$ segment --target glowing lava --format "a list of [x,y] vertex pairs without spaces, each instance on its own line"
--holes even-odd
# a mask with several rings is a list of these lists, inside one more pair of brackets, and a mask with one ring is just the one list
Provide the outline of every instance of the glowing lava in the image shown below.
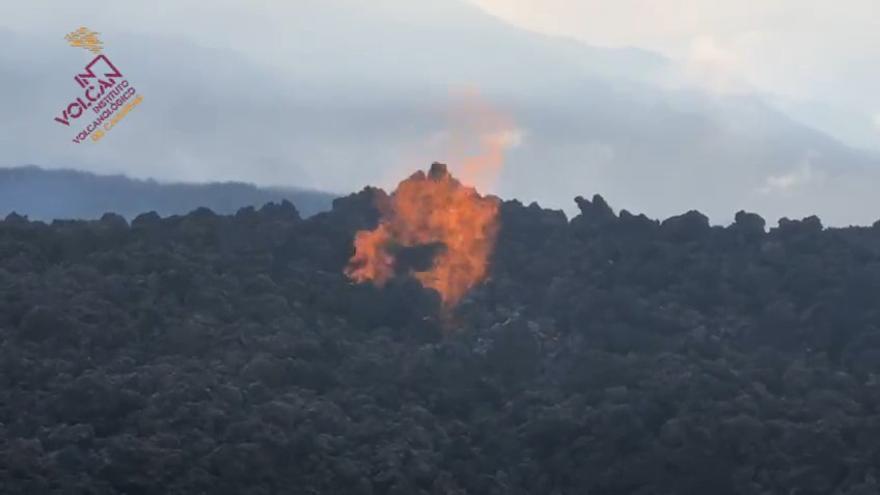
[[406,268],[423,286],[435,289],[441,296],[444,306],[448,308],[455,305],[467,291],[486,277],[499,226],[498,220],[499,200],[489,196],[483,197],[472,187],[465,186],[449,174],[445,165],[435,162],[427,175],[420,171],[401,182],[385,204],[379,205],[382,216],[376,230],[360,231],[355,236],[355,253],[345,271],[351,279],[361,282],[370,281],[379,286],[385,284],[400,268],[398,252],[402,249],[431,245],[436,246],[431,266],[424,270]]

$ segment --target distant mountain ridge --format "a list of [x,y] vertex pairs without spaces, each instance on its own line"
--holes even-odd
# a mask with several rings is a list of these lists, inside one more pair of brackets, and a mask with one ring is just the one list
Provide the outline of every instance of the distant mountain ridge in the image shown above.
[[335,196],[324,192],[294,188],[265,188],[243,182],[187,183],[162,183],[152,180],[135,179],[122,175],[102,175],[69,169],[46,169],[31,165],[0,169],[0,217],[15,212],[35,220],[72,219],[95,219],[107,212],[117,213],[130,220],[141,213],[154,211],[162,216],[187,213],[202,206],[222,214],[233,213],[244,206],[261,206],[266,203],[290,200],[304,217],[329,209]]
[[[880,154],[852,147],[787,115],[762,94],[721,91],[698,81],[677,62],[641,49],[608,49],[517,28],[461,0],[411,1],[312,0],[288,3],[272,12],[242,7],[241,12],[254,12],[250,44],[272,50],[240,50],[224,33],[222,14],[208,15],[203,30],[163,36],[145,24],[106,34],[113,44],[113,56],[149,94],[150,104],[98,146],[71,147],[69,129],[50,121],[78,63],[53,34],[0,29],[0,79],[16,97],[5,101],[0,136],[4,165],[81,163],[90,170],[117,170],[134,176],[205,182],[228,176],[259,184],[295,184],[321,190],[354,191],[368,184],[389,187],[416,163],[448,162],[454,173],[462,158],[457,141],[477,145],[479,134],[507,136],[503,169],[491,193],[577,214],[569,198],[596,191],[624,209],[665,218],[696,208],[718,225],[732,221],[731,212],[749,209],[771,220],[819,215],[827,226],[871,225],[880,210]],[[500,114],[492,129],[480,129],[484,106]]]

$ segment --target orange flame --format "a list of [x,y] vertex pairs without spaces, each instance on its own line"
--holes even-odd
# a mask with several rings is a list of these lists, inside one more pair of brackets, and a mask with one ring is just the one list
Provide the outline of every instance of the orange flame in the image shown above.
[[489,259],[497,236],[499,203],[497,198],[480,195],[474,188],[463,185],[449,174],[444,164],[434,163],[427,175],[420,171],[400,183],[386,204],[380,205],[382,217],[377,228],[371,231],[359,231],[355,238],[355,253],[345,271],[350,278],[359,282],[371,281],[378,286],[385,284],[395,273],[396,256],[392,253],[399,247],[412,247],[435,243],[442,244],[443,249],[435,255],[430,269],[423,271],[408,270],[422,285],[434,289],[440,294],[444,307],[449,308],[459,302],[466,292],[486,277]]
[[463,181],[485,191],[494,187],[500,175],[506,150],[519,144],[521,136],[510,115],[496,108],[483,98],[477,88],[464,88],[456,93],[448,117],[450,128],[446,145],[450,161],[463,164],[458,174]]
[[396,185],[401,175],[410,171],[412,163],[436,159],[445,163],[454,164],[453,173],[460,181],[486,193],[494,193],[500,178],[506,152],[519,146],[524,136],[509,113],[491,103],[474,87],[462,87],[453,89],[448,100],[442,105],[443,111],[434,115],[437,122],[444,122],[444,126],[429,133],[417,142],[411,144],[402,150],[399,162],[385,170],[380,184]]
[[[474,187],[466,186],[451,176],[444,165],[435,162],[427,175],[420,171],[399,184],[395,192],[379,205],[382,216],[376,230],[357,232],[355,239],[355,253],[345,271],[350,278],[359,282],[371,281],[378,286],[385,284],[405,263],[401,263],[400,248],[440,245],[443,249],[435,253],[430,267],[403,267],[425,286],[437,290],[447,310],[458,303],[466,292],[487,276],[489,262],[499,227],[498,220],[499,202],[497,198],[480,196]],[[506,149],[519,145],[520,133],[510,116],[491,106],[474,87],[458,92],[449,108],[447,130],[436,134],[432,141],[442,149],[435,151],[462,165],[458,172],[465,183],[485,190],[493,187],[499,178]]]

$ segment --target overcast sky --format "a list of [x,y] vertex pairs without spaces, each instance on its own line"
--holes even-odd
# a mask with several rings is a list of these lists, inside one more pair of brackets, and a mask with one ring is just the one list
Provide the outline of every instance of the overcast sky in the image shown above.
[[[504,161],[498,180],[478,180],[481,189],[572,212],[574,195],[604,194],[614,206],[660,218],[697,207],[718,223],[728,223],[739,208],[762,212],[772,224],[780,217],[820,214],[828,224],[870,223],[880,217],[880,199],[876,193],[880,142],[880,27],[869,0],[704,1],[420,0],[230,0],[80,1],[75,3],[34,0],[0,4],[0,89],[7,97],[0,109],[0,166],[33,164],[179,181],[241,180],[265,185],[302,186],[347,193],[370,183],[390,187],[413,170],[438,160],[450,162],[453,173],[483,153]],[[71,77],[92,57],[87,51],[67,46],[63,35],[83,25],[100,32],[107,53],[145,99],[99,143],[71,144],[72,130],[52,120],[79,93]]]
[[760,90],[796,116],[858,145],[880,149],[880,56],[880,6],[876,0],[616,0],[472,0],[486,10],[522,27],[545,33],[568,36],[599,46],[636,46],[662,53],[686,68],[693,80],[707,88],[722,91]]

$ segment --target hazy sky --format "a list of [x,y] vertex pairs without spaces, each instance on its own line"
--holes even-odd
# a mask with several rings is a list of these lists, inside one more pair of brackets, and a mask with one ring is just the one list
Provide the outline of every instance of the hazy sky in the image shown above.
[[488,11],[522,27],[549,34],[570,36],[591,44],[603,46],[635,46],[662,53],[679,63],[698,84],[719,91],[760,91],[774,98],[774,102],[801,118],[858,145],[880,149],[880,54],[880,4],[875,0],[618,0],[471,0]]
[[[723,224],[740,208],[761,212],[773,224],[778,217],[819,213],[828,224],[869,223],[879,218],[880,137],[880,29],[870,1],[688,1],[338,0],[187,0],[58,2],[33,0],[0,3],[0,89],[7,97],[0,109],[0,166],[34,164],[184,181],[241,180],[267,185],[303,186],[345,193],[371,183],[389,187],[409,173],[436,160],[449,162],[454,173],[483,152],[504,163],[496,181],[480,185],[484,190],[572,212],[574,196],[601,193],[615,206],[659,218],[696,208]],[[145,100],[99,143],[71,144],[72,130],[52,120],[78,93],[72,78],[92,56],[84,50],[67,46],[63,35],[82,25],[100,32],[106,51]]]

